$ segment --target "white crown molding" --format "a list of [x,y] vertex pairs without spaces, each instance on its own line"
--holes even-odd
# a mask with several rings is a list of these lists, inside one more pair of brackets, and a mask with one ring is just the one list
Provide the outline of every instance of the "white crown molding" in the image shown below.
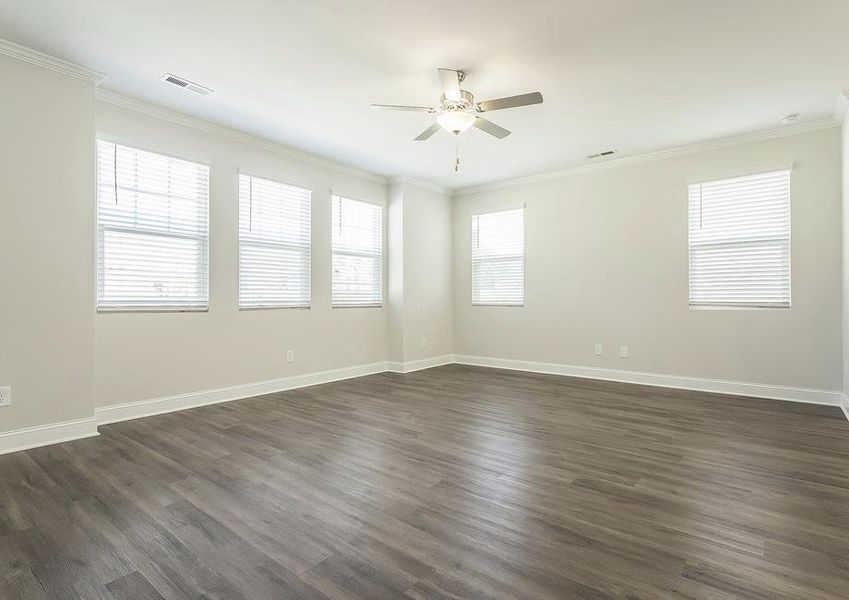
[[843,396],[840,391],[825,390],[744,382],[651,373],[592,367],[548,363],[489,357],[455,355],[455,362],[459,364],[594,379],[723,394],[781,400],[835,406],[840,406]]
[[[425,181],[403,176],[392,179],[332,160],[304,152],[279,143],[118,93],[98,88],[96,94],[98,100],[119,106],[171,122],[221,136],[286,156],[381,184],[405,183],[445,195],[461,196],[561,178],[672,157],[759,141],[791,136],[841,125],[849,107],[849,89],[839,95],[833,118],[803,122],[777,129],[773,129],[701,142],[689,145],[527,176],[463,188],[447,188]],[[4,55],[76,78],[98,84],[105,78],[105,74],[0,38],[0,55]]]
[[426,181],[404,176],[396,177],[389,180],[389,184],[405,184],[444,195],[451,196],[454,194],[454,190],[437,185]]
[[14,43],[0,38],[0,54],[4,55],[64,74],[68,76],[98,84],[105,78],[105,74],[81,66],[49,55]]
[[353,167],[349,165],[301,151],[279,143],[205,120],[177,111],[99,87],[96,92],[96,100],[111,104],[156,118],[249,145],[284,156],[384,185],[388,184],[388,179],[383,176]]
[[780,128],[764,130],[750,133],[726,137],[658,151],[608,160],[603,162],[594,163],[476,186],[454,189],[455,197],[502,189],[521,185],[555,180],[582,174],[600,171],[707,151],[774,139],[789,137],[815,131],[837,127],[841,125],[835,117],[802,122]]
[[0,433],[0,454],[5,454],[47,445],[65,442],[98,435],[96,419],[91,417],[26,428]]

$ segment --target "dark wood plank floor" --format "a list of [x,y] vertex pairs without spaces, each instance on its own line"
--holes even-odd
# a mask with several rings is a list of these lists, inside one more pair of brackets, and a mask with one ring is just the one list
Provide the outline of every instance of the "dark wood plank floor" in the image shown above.
[[449,365],[408,375],[384,374],[101,427],[99,437],[0,457],[0,598],[112,599],[213,598],[239,599],[324,598],[575,598],[844,599],[849,597],[849,423],[833,408]]

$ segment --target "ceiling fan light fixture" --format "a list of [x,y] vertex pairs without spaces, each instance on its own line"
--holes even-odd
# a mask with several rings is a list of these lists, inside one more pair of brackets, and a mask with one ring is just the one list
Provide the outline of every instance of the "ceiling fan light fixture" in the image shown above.
[[476,120],[476,116],[470,113],[462,111],[445,111],[437,117],[437,121],[440,126],[447,131],[456,134],[462,133],[471,127]]

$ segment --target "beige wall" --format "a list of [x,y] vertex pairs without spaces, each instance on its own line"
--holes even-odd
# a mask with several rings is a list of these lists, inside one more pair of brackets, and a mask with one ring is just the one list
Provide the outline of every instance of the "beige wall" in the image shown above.
[[[404,361],[410,361],[453,353],[452,288],[452,199],[448,196],[407,183],[404,195],[404,303],[405,315],[404,346]],[[423,338],[427,340],[427,348],[422,347]]]
[[[842,258],[843,272],[842,276],[843,290],[843,390],[845,394],[849,395],[849,115],[845,115],[841,131],[841,162],[842,196]],[[844,108],[849,104],[849,99],[843,100]]]
[[[347,174],[109,104],[97,102],[97,135],[122,143],[203,162],[211,166],[210,212],[210,308],[208,313],[168,313],[98,314],[95,318],[95,383],[96,407],[268,380],[292,375],[387,361],[387,308],[330,308],[330,196],[334,193],[386,205],[387,185]],[[312,308],[238,311],[238,169],[257,175],[312,189]],[[295,350],[295,363],[286,364],[285,351]]]
[[[464,196],[455,199],[408,182],[387,187],[384,183],[95,100],[93,84],[0,56],[0,80],[6,84],[0,99],[0,196],[0,329],[8,343],[0,344],[0,384],[13,386],[13,406],[0,409],[0,432],[92,416],[96,407],[391,360],[407,362],[453,353],[825,389],[841,388],[841,166],[844,207],[849,207],[849,125],[840,132],[834,129]],[[209,313],[95,314],[94,253],[94,131],[108,139],[211,164],[211,300]],[[793,163],[793,308],[789,310],[688,310],[687,302],[686,183],[782,167]],[[237,174],[241,170],[313,189],[312,309],[238,311]],[[330,300],[329,208],[331,192],[382,204],[387,225],[385,306],[377,309],[331,309]],[[519,206],[527,204],[527,290],[525,308],[471,307],[469,275],[470,214],[477,211]],[[844,279],[849,294],[849,241],[844,242]],[[618,345],[630,345],[631,358],[617,358]],[[604,344],[604,357],[591,354],[594,343]],[[295,363],[285,363],[286,350],[295,350]],[[844,229],[849,231],[849,210],[843,209]]]
[[[831,129],[796,136],[721,149],[457,197],[454,212],[455,284],[455,353],[471,355],[834,390],[841,389],[840,131]],[[688,309],[687,183],[786,167],[792,164],[792,237],[793,307],[785,310],[692,310]],[[470,306],[470,215],[478,211],[515,207],[526,203],[526,306],[518,308]],[[619,345],[630,346],[631,358],[618,358]],[[594,343],[604,344],[604,356],[593,356]]]
[[0,55],[0,263],[0,385],[12,385],[12,406],[0,408],[0,432],[93,416],[94,231],[94,84]]
[[388,246],[388,295],[389,299],[388,316],[388,358],[394,362],[404,362],[404,194],[406,187],[404,183],[394,183],[389,187],[388,196],[388,230],[387,234]]
[[452,200],[450,196],[407,182],[393,184],[390,189],[390,285],[390,359],[399,362],[407,362],[453,354],[452,283],[453,254],[452,249]]

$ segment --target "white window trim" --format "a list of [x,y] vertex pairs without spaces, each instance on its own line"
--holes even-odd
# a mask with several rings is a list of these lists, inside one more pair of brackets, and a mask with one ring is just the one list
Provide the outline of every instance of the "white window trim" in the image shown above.
[[[241,252],[242,248],[241,231],[241,221],[237,226],[237,267],[238,271],[237,280],[237,306],[239,311],[273,310],[282,309],[311,309],[312,303],[312,261],[313,257],[312,238],[312,201],[313,191],[311,187],[282,181],[266,175],[240,170],[237,175],[236,195],[240,211],[240,177],[243,176],[261,179],[286,186],[299,188],[310,192],[310,234],[308,250],[310,259],[309,260],[307,277],[308,281],[308,301],[304,304],[280,304],[242,305],[241,300]],[[269,242],[269,245],[279,248],[286,247],[301,249],[300,247],[289,244]],[[248,245],[263,245],[258,242],[248,242]]]
[[789,165],[781,165],[773,168],[763,169],[753,172],[739,172],[711,178],[687,182],[688,198],[690,186],[744,177],[752,177],[785,171],[789,171],[789,205],[790,219],[787,238],[788,258],[789,301],[785,303],[770,303],[696,302],[690,301],[690,276],[692,268],[690,257],[690,251],[689,200],[687,208],[687,261],[688,265],[687,276],[688,310],[693,311],[756,311],[787,310],[793,308],[792,230],[793,191],[792,178],[797,163],[793,162]]
[[525,306],[527,299],[527,279],[526,224],[527,205],[524,203],[518,206],[508,206],[495,209],[484,210],[471,214],[469,218],[469,231],[472,232],[472,237],[470,244],[474,243],[473,238],[473,223],[474,217],[478,216],[510,211],[519,210],[523,210],[523,235],[522,258],[522,272],[523,276],[522,287],[522,303],[516,303],[501,302],[493,303],[483,303],[474,301],[474,271],[473,246],[470,246],[470,253],[469,290],[472,307],[514,308]]
[[[145,313],[208,313],[212,305],[211,298],[212,283],[211,254],[212,243],[211,218],[211,175],[212,169],[210,160],[145,145],[108,132],[96,131],[94,147],[95,163],[95,192],[94,196],[95,208],[95,279],[94,283],[95,309],[96,314]],[[98,153],[97,144],[101,141],[177,160],[193,163],[207,168],[206,252],[206,303],[196,305],[169,304],[155,305],[142,305],[100,306],[100,269],[98,256],[103,250],[104,235],[102,237],[99,215],[98,173],[97,169]],[[120,228],[109,227],[108,230],[120,230]],[[164,237],[180,237],[178,234]],[[185,236],[192,239],[197,239],[192,236]],[[147,232],[156,235],[155,232]]]
[[[329,221],[331,229],[330,242],[330,264],[329,283],[330,301],[331,309],[357,309],[364,308],[369,309],[382,308],[385,302],[386,276],[385,268],[386,254],[386,233],[387,229],[386,220],[386,207],[381,203],[365,200],[335,192],[330,193],[330,209],[331,213]],[[370,304],[336,304],[333,300],[333,254],[356,256],[375,256],[367,253],[345,252],[335,252],[333,248],[332,232],[333,220],[332,210],[334,196],[340,198],[377,206],[380,210],[381,220],[380,230],[381,248],[379,255],[381,277],[380,302]]]

